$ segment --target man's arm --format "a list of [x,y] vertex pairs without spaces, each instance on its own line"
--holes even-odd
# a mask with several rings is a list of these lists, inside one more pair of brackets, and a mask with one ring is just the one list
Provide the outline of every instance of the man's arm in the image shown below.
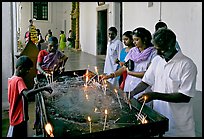
[[168,94],[166,93],[150,92],[146,93],[145,92],[142,96],[138,97],[138,101],[143,102],[144,100],[144,96],[146,96],[146,102],[148,102],[154,100],[160,100],[168,102],[179,103],[188,103],[190,101],[191,97],[188,96],[178,92]]
[[146,83],[142,81],[136,86],[136,88],[132,91],[130,93],[130,98],[133,98],[133,96],[138,94],[146,89],[149,85]]

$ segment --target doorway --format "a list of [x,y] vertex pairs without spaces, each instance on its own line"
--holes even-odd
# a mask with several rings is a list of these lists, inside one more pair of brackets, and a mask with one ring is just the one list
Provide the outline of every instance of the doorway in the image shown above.
[[98,17],[97,22],[97,55],[106,55],[107,43],[107,9],[99,11],[98,12],[97,15],[98,13],[97,19]]

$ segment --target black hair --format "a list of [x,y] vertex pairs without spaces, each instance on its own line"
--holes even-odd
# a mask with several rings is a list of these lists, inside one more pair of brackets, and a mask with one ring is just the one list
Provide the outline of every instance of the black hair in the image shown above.
[[123,36],[126,36],[132,40],[133,38],[132,39],[133,32],[131,31],[127,31],[123,33]]
[[16,64],[16,68],[20,67],[20,66],[29,68],[33,67],[33,63],[31,59],[27,56],[23,55],[24,56],[21,56],[17,59]]
[[160,28],[167,28],[167,24],[161,21],[160,21],[156,23],[155,27],[155,31],[156,31]]
[[107,30],[114,32],[116,35],[117,33],[117,29],[115,27],[111,27]]
[[152,43],[160,48],[167,50],[165,49],[172,49],[170,48],[175,47],[176,41],[176,36],[174,32],[172,30],[164,28],[162,28],[158,30],[153,34]]
[[151,41],[152,37],[150,31],[149,31],[146,29],[142,27],[139,27],[133,30],[133,35],[134,35],[141,38],[142,42],[148,47],[152,45]]
[[37,32],[40,32],[40,29],[36,29]]
[[59,31],[62,33],[60,34],[64,34],[64,31],[63,30]]
[[34,20],[30,19],[29,22],[30,23]]
[[58,41],[57,37],[56,37],[53,36],[49,37],[48,41],[49,43],[53,43],[54,48],[57,49],[58,47]]

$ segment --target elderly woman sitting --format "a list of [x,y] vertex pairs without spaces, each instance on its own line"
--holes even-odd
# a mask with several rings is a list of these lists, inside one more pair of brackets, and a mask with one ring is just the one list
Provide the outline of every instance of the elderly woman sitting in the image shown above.
[[53,36],[49,38],[48,42],[48,46],[47,50],[41,50],[38,55],[37,62],[37,66],[38,74],[42,73],[43,74],[47,76],[47,74],[50,74],[52,72],[57,72],[59,73],[63,71],[65,69],[63,68],[68,58],[68,57],[59,51],[58,50],[58,39],[55,37]]

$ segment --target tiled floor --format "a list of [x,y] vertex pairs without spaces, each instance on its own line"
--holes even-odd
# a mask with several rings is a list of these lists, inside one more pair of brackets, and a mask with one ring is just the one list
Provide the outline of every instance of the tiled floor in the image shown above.
[[[73,70],[86,69],[89,67],[90,70],[94,72],[95,72],[95,66],[97,66],[99,74],[103,73],[104,61],[104,56],[99,56],[97,57],[84,52],[78,51],[76,51],[72,49],[67,49],[66,51],[65,49],[65,53],[68,57],[69,58],[66,64],[65,65],[65,70],[68,71]],[[33,129],[32,130],[35,116],[35,102],[30,102],[29,105],[29,119],[30,117],[28,124],[28,135],[29,137],[33,137],[35,133]],[[9,125],[8,112],[8,107],[3,107],[2,112],[2,137],[6,137]],[[6,104],[8,102],[2,102],[2,105]],[[3,101],[3,98],[2,99]]]

